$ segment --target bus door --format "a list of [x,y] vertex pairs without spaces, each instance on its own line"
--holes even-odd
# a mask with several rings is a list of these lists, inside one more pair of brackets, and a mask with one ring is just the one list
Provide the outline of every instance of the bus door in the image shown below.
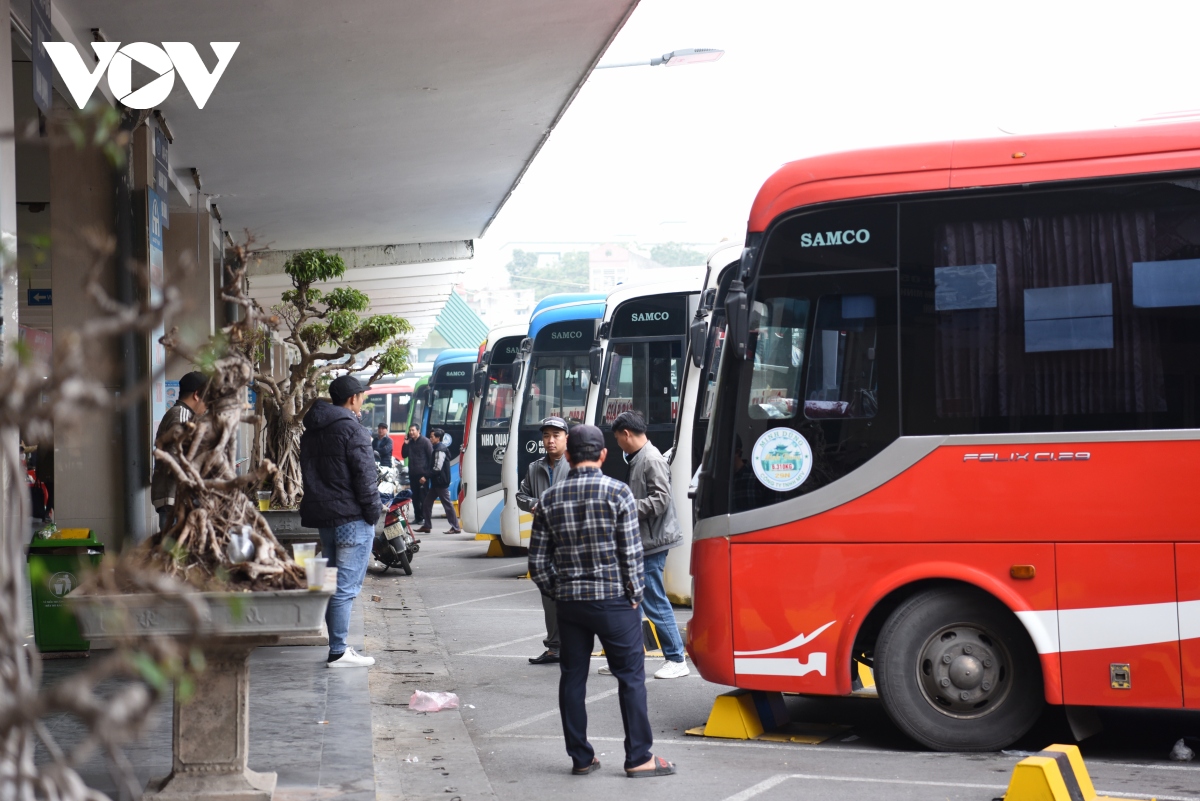
[[606,474],[625,482],[628,476],[628,466],[611,430],[612,423],[621,412],[633,410],[640,412],[646,421],[648,439],[665,454],[672,444],[683,379],[683,358],[690,316],[689,299],[698,297],[693,293],[646,297],[625,302],[612,314],[610,336],[595,423],[604,432],[608,454],[603,469]]

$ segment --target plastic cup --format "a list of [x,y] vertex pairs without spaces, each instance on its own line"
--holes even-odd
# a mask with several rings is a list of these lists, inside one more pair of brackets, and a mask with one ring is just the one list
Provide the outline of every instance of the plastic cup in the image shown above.
[[325,578],[326,571],[327,559],[319,557],[312,557],[307,560],[305,564],[307,583],[310,590],[317,591],[322,590]]
[[332,592],[337,590],[337,581],[338,567],[326,567],[324,571],[324,577],[322,587],[323,590]]
[[293,545],[294,560],[299,566],[304,567],[307,561],[315,557],[315,543],[297,543]]
[[269,511],[272,492],[268,490],[263,491],[258,491],[257,496],[259,511]]

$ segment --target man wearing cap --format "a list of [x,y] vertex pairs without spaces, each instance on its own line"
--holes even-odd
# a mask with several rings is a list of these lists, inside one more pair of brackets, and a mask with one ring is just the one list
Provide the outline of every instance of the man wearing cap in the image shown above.
[[[158,448],[164,435],[174,426],[188,423],[196,417],[203,415],[207,409],[204,397],[209,379],[201,372],[192,371],[183,376],[179,382],[179,399],[166,413],[160,422],[156,433],[154,445]],[[167,466],[156,460],[152,476],[151,487],[152,504],[158,513],[160,530],[164,529],[175,504],[176,478]]]
[[[534,512],[543,493],[551,486],[566,478],[570,468],[565,458],[568,424],[562,417],[552,416],[541,420],[542,443],[545,455],[529,465],[526,477],[522,479],[516,495],[518,507],[525,512]],[[531,664],[545,664],[558,662],[560,646],[556,611],[553,598],[543,594],[542,601],[547,635],[543,642],[545,649],[540,656],[529,658]]]
[[352,606],[361,589],[371,554],[375,524],[381,512],[376,468],[369,433],[358,420],[367,387],[355,377],[347,375],[334,379],[329,388],[330,402],[318,400],[304,418],[305,431],[301,438],[300,459],[304,488],[300,509],[302,526],[318,528],[324,557],[328,560],[328,567],[337,567],[337,586],[325,613],[329,633],[328,667],[365,667],[374,664],[374,659],[357,653],[346,643]]
[[644,588],[642,546],[635,500],[628,486],[602,473],[600,469],[607,455],[601,430],[592,425],[577,425],[567,436],[567,453],[571,468],[567,476],[546,490],[535,510],[529,549],[530,575],[543,594],[555,598],[561,642],[559,704],[565,740],[574,775],[586,775],[601,767],[586,734],[586,687],[594,641],[598,636],[619,687],[618,695],[625,732],[625,773],[631,779],[675,774],[675,765],[651,753],[653,738],[647,708],[640,606]]

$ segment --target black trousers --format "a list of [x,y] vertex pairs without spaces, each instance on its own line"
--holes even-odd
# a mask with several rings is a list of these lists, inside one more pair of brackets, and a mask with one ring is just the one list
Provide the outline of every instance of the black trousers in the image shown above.
[[426,527],[432,527],[432,512],[435,501],[440,501],[444,510],[449,523],[452,528],[458,528],[458,522],[448,487],[440,488],[429,487],[426,492],[424,498],[424,510],[423,515]]
[[424,499],[426,494],[430,487],[429,480],[427,476],[424,485],[420,481],[421,476],[410,476],[410,486],[413,496],[414,525],[420,527],[424,525],[426,520],[425,514]]
[[558,653],[561,646],[557,618],[556,602],[548,596],[542,594],[541,598],[547,635],[543,642],[544,647],[551,652]]
[[610,668],[619,685],[618,696],[625,733],[625,770],[649,762],[653,740],[648,714],[644,666],[644,648],[640,610],[635,608],[624,597],[599,601],[556,601],[561,648],[559,704],[567,750],[575,768],[591,765],[595,751],[587,739],[586,683],[590,672],[592,648],[596,637],[600,639]]

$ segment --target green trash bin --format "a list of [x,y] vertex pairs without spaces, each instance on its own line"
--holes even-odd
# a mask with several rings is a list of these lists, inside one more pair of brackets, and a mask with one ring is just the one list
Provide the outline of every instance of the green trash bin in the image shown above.
[[79,585],[85,572],[99,563],[105,549],[89,529],[86,538],[36,539],[30,544],[27,556],[28,577],[30,582],[35,642],[39,650],[45,652],[89,651],[89,641],[82,637],[75,618],[66,605],[64,597]]

